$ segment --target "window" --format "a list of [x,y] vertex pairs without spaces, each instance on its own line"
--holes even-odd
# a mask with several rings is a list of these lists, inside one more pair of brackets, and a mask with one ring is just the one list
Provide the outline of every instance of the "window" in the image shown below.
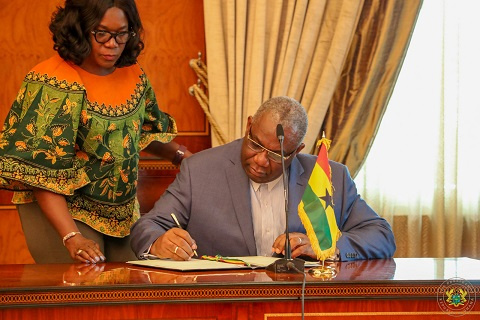
[[480,63],[480,0],[424,0],[406,57],[396,85],[376,138],[364,165],[355,180],[361,195],[378,213],[389,221],[394,229],[408,232],[408,238],[396,233],[398,250],[396,256],[418,257],[423,256],[443,257],[448,256],[461,256],[480,257]]

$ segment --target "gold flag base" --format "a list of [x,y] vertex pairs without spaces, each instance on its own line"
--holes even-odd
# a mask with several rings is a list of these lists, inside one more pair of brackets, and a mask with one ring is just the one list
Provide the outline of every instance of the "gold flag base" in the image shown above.
[[310,268],[308,272],[313,278],[320,279],[326,281],[326,280],[330,280],[336,277],[337,273],[335,266],[329,266],[325,265],[324,261],[321,261],[321,265],[317,267]]

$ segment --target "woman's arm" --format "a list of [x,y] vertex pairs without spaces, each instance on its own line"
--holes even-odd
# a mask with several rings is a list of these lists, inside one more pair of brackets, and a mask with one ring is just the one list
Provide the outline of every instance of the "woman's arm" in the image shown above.
[[99,245],[92,240],[86,238],[79,233],[71,236],[73,232],[79,232],[79,231],[69,211],[65,197],[63,195],[54,193],[50,191],[38,188],[34,188],[33,192],[42,211],[60,236],[64,239],[64,244],[73,259],[82,262],[96,263],[100,261],[105,261],[105,257],[99,248]]
[[153,141],[143,150],[151,154],[170,161],[175,165],[179,165],[183,159],[188,157],[192,155],[192,153],[184,147],[173,141],[166,143],[162,143],[157,141]]

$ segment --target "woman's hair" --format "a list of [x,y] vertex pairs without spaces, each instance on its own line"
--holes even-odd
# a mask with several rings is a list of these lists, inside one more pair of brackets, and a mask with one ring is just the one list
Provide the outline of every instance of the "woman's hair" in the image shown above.
[[73,62],[75,64],[80,65],[91,52],[92,47],[90,37],[91,32],[98,26],[107,10],[112,7],[116,7],[122,10],[125,14],[128,21],[129,31],[134,32],[136,35],[128,40],[122,53],[115,65],[119,67],[129,66],[135,64],[138,56],[145,46],[141,38],[143,30],[142,24],[134,0],[66,0],[64,7],[57,7],[57,9],[53,14],[49,28],[53,35],[54,48],[64,60]]

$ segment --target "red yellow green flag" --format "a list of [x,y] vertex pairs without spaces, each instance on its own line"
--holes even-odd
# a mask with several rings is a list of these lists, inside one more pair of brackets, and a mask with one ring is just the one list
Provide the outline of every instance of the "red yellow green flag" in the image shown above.
[[333,189],[331,179],[331,170],[328,159],[328,151],[331,141],[323,137],[322,139],[317,142],[317,149],[319,146],[319,151],[316,163],[310,176],[309,181],[298,207],[298,212],[301,220],[306,230],[313,250],[319,260],[323,261],[335,254],[337,240],[342,235],[338,228],[333,207]]

